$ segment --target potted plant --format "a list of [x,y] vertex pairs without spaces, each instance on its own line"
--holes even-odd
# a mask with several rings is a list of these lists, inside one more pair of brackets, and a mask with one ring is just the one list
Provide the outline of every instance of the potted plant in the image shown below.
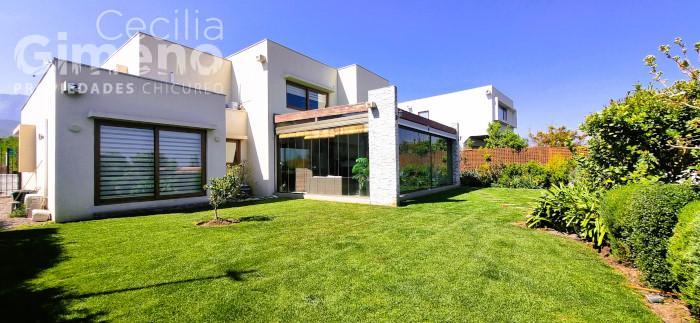
[[355,160],[355,163],[352,168],[352,174],[353,174],[352,178],[358,181],[359,187],[358,195],[361,195],[366,192],[366,190],[369,178],[369,163],[368,158],[364,157],[360,157]]

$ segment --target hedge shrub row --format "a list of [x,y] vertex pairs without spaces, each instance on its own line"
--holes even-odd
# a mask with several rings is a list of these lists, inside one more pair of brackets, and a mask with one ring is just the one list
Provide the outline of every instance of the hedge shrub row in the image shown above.
[[464,172],[461,177],[461,185],[482,187],[485,186],[493,186],[511,188],[528,188],[532,189],[541,188],[546,188],[560,184],[567,184],[574,165],[573,161],[561,158],[554,158],[544,165],[538,163],[534,161],[520,164],[507,164],[507,165],[487,163],[482,164],[478,169]]
[[631,184],[612,189],[607,193],[602,202],[600,213],[609,230],[610,244],[614,254],[621,259],[632,262],[641,272],[645,281],[651,286],[666,290],[674,289],[676,280],[671,272],[667,257],[668,245],[678,218],[678,211],[698,196],[689,185],[667,184]]
[[700,316],[700,200],[687,205],[682,209],[678,216],[678,222],[674,230],[674,234],[669,241],[668,254],[668,261],[671,267],[671,271],[676,279],[681,296],[688,304],[691,311],[695,316]]

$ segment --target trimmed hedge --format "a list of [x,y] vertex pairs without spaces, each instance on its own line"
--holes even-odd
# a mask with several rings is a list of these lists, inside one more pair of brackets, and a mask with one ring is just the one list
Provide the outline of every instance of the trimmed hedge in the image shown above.
[[674,234],[669,241],[668,256],[668,261],[671,267],[671,271],[676,279],[678,284],[678,288],[681,293],[681,298],[685,300],[689,306],[692,313],[697,316],[700,316],[700,200],[687,205],[681,210],[678,216],[678,222],[674,230]]
[[677,212],[698,196],[690,186],[674,184],[631,184],[614,189],[608,192],[603,200],[600,212],[610,232],[611,247],[614,254],[624,260],[630,260],[639,268],[643,275],[644,280],[652,286],[660,289],[669,290],[675,286],[675,279],[671,273],[667,258],[668,239],[673,235],[673,229],[677,222]]
[[630,202],[633,196],[637,193],[640,185],[628,185],[616,188],[609,191],[603,197],[600,208],[600,215],[610,231],[608,238],[613,255],[620,260],[626,262],[633,262],[633,258],[630,241],[634,225],[634,221],[632,216],[634,205]]

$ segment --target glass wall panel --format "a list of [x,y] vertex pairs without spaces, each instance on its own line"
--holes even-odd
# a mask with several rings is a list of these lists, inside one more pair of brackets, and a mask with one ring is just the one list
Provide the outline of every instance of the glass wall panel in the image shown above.
[[369,188],[367,184],[361,191],[358,180],[353,178],[352,169],[359,157],[368,157],[368,138],[366,133],[359,134],[343,135],[328,138],[312,139],[306,139],[302,137],[290,138],[279,138],[277,142],[278,164],[277,175],[279,192],[305,192],[315,194],[338,195],[360,195],[365,196],[369,194]]
[[406,128],[399,127],[399,180],[401,193],[427,189],[452,184],[452,148],[453,140],[434,135],[427,134],[422,132]]

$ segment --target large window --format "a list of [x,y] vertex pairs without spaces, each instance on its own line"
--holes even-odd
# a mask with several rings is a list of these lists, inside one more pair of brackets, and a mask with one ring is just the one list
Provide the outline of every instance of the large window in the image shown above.
[[499,120],[503,121],[507,121],[508,119],[508,109],[505,107],[501,105],[500,104],[498,108],[499,110]]
[[201,130],[179,129],[166,127],[97,121],[96,126],[95,163],[95,204],[138,201],[204,195],[203,187],[205,179],[205,132]]
[[291,82],[287,82],[286,89],[287,107],[300,110],[310,110],[327,107],[328,101],[328,94],[324,92],[320,91]]
[[453,184],[453,164],[452,147],[454,140],[401,127],[399,129],[399,168],[400,172],[399,176],[400,188],[401,193],[427,189]]
[[369,182],[361,188],[357,179],[353,177],[352,169],[360,158],[368,158],[368,133],[358,133],[322,138],[307,138],[302,137],[284,138],[278,138],[277,144],[278,148],[278,163],[277,176],[279,192],[304,192],[313,194],[336,195],[356,195],[366,196],[369,192]]

